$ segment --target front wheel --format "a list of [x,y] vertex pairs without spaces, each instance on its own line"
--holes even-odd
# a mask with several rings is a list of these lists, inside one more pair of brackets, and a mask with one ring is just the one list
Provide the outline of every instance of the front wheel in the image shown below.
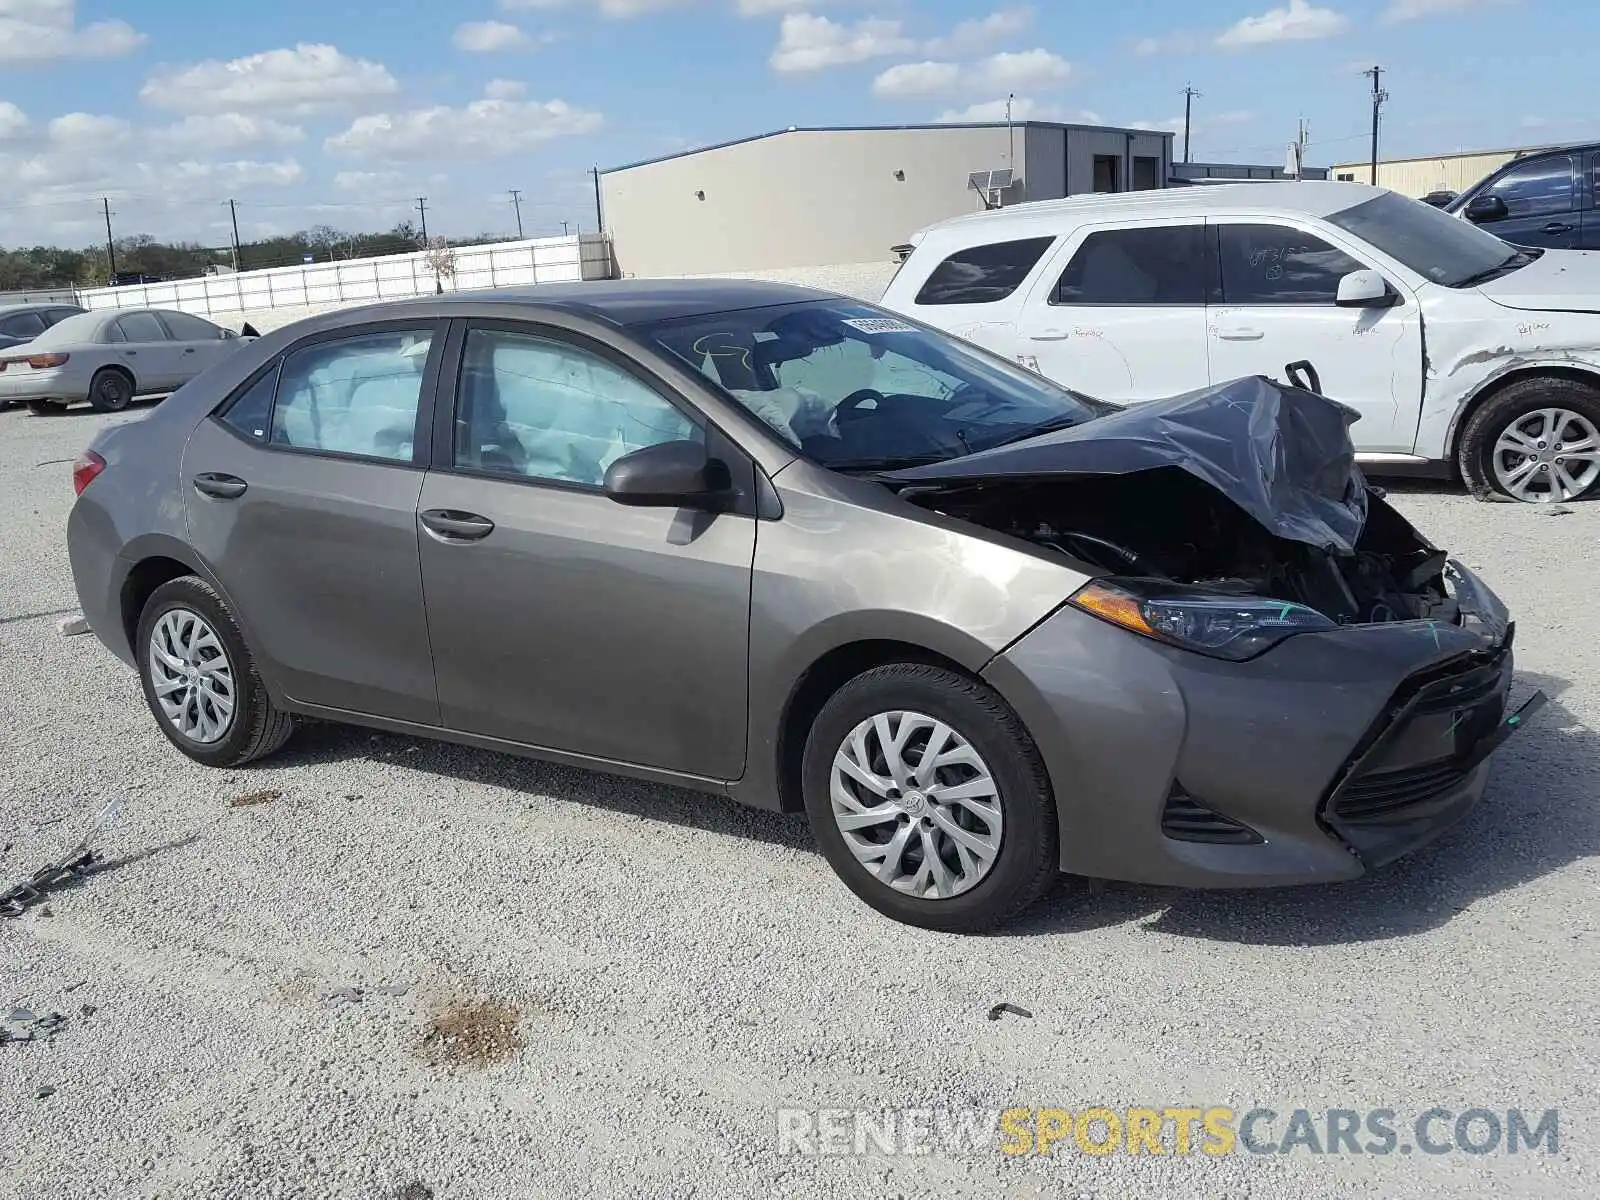
[[159,586],[152,594],[141,613],[135,645],[145,699],[163,734],[188,757],[207,765],[232,768],[272,753],[284,745],[293,730],[293,718],[274,706],[234,620],[219,594],[197,576],[184,576]]
[[1469,420],[1461,439],[1458,461],[1464,480],[1475,495],[1495,494],[1528,503],[1570,502],[1595,493],[1600,479],[1600,389],[1566,378],[1529,378],[1512,383],[1481,405]]
[[1025,727],[998,696],[980,681],[938,667],[894,663],[868,671],[843,686],[825,705],[808,735],[802,766],[803,795],[812,830],[830,865],[852,891],[873,908],[903,923],[950,932],[979,932],[1005,922],[1042,896],[1058,875],[1057,812],[1042,760]]

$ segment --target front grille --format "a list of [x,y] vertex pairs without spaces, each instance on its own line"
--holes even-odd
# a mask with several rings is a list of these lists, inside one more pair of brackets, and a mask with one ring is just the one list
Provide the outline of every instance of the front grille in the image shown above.
[[1368,774],[1351,780],[1340,792],[1335,809],[1336,815],[1347,823],[1361,825],[1378,825],[1411,819],[1416,808],[1451,792],[1469,776],[1472,768],[1448,761],[1406,770]]
[[1175,781],[1169,792],[1162,818],[1162,831],[1169,838],[1183,841],[1228,844],[1255,844],[1265,840],[1256,831],[1207,807],[1190,794]]

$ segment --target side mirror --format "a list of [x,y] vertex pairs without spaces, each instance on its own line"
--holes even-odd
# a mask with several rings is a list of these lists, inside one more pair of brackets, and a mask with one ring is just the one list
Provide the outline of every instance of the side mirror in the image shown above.
[[712,511],[722,508],[731,498],[731,481],[725,464],[711,459],[703,442],[682,440],[648,446],[618,458],[606,470],[603,486],[605,494],[615,502],[628,506],[690,508]]
[[1483,194],[1474,197],[1465,207],[1465,217],[1475,223],[1502,220],[1510,215],[1504,200],[1499,195]]
[[1352,271],[1340,278],[1336,296],[1336,304],[1341,307],[1390,307],[1399,302],[1400,296],[1391,290],[1380,272],[1368,269]]

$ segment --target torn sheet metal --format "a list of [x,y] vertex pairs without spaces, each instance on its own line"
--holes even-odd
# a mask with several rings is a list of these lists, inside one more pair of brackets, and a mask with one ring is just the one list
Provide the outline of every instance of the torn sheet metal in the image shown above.
[[122,799],[117,799],[103,807],[90,822],[77,842],[24,880],[0,893],[0,918],[21,916],[31,907],[43,901],[50,890],[88,875],[101,860],[92,846],[92,842],[101,829],[119,819],[122,811]]
[[12,1042],[23,1042],[48,1039],[54,1036],[66,1023],[67,1018],[58,1012],[38,1015],[27,1009],[16,1008],[11,1010],[0,1024],[0,1045]]
[[1355,462],[1350,426],[1360,416],[1355,410],[1323,396],[1257,375],[1159,400],[1143,402],[1077,426],[943,462],[883,474],[880,478],[897,485],[954,484],[1130,474],[1160,468],[1178,467],[1221,492],[1276,536],[1335,551],[1352,552],[1367,518],[1367,485]]

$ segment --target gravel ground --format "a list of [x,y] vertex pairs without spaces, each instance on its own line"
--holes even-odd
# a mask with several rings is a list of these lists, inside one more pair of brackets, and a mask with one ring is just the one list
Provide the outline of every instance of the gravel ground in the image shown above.
[[[1597,1195],[1595,938],[1600,620],[1591,604],[1600,504],[1556,516],[1425,487],[1398,492],[1400,507],[1498,587],[1519,616],[1520,690],[1544,686],[1554,703],[1501,753],[1486,804],[1449,838],[1365,881],[1289,892],[1215,894],[1071,882],[1005,935],[958,939],[896,926],[853,900],[812,849],[804,821],[739,809],[728,801],[477,752],[326,726],[303,730],[280,757],[252,770],[212,772],[184,760],[158,735],[130,675],[91,637],[63,638],[55,623],[76,606],[61,532],[71,499],[67,462],[107,417],[75,412],[47,419],[0,412],[0,880],[27,875],[111,797],[126,799],[126,815],[104,842],[114,865],[0,928],[0,1000],[69,1016],[53,1041],[0,1046],[0,1197],[566,1198],[623,1196],[1562,1197]],[[1397,1109],[1401,1123],[1430,1107],[1561,1110],[1560,1153],[1088,1158],[1064,1144],[1048,1157],[938,1151],[920,1158],[779,1156],[775,1107],[1184,1105]],[[328,1008],[335,987],[408,986]],[[985,1019],[997,1001],[1020,1004],[1032,1018]],[[229,801],[267,788],[280,796],[238,808]]]

